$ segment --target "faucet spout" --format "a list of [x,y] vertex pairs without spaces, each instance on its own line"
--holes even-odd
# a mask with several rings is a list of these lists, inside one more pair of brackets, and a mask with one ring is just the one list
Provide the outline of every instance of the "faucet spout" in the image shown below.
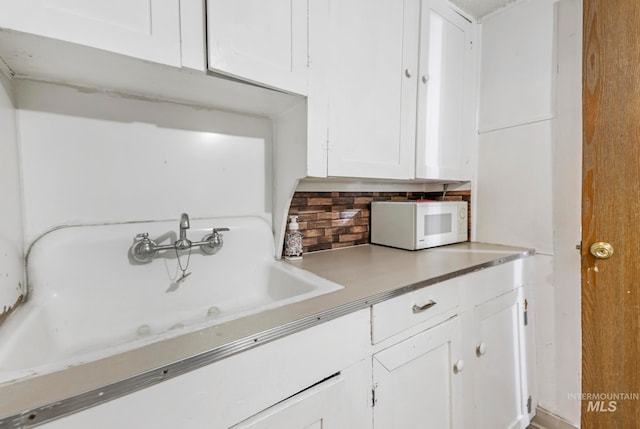
[[179,225],[180,232],[179,235],[179,240],[175,242],[176,249],[182,250],[190,248],[192,243],[186,236],[187,231],[190,227],[190,223],[188,214],[182,213]]
[[182,213],[179,225],[180,229],[180,239],[185,239],[186,237],[186,230],[190,228],[190,222],[189,217],[187,213]]

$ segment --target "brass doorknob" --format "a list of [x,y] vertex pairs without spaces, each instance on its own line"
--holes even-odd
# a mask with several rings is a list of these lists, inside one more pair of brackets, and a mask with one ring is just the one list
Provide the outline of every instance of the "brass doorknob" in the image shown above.
[[610,258],[613,254],[614,250],[613,246],[609,243],[605,242],[595,242],[590,246],[589,250],[592,255],[596,258],[601,259],[606,259]]

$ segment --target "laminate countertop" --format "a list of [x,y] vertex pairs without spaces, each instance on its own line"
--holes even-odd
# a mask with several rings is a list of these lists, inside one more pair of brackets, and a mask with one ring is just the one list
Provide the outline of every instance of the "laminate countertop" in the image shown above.
[[404,292],[426,286],[478,270],[534,254],[532,249],[491,244],[466,242],[457,244],[416,251],[410,251],[375,245],[365,245],[312,253],[304,256],[303,260],[289,262],[295,265],[344,286],[354,299],[390,292]]
[[343,289],[260,313],[166,338],[128,350],[105,352],[104,357],[89,362],[77,363],[43,371],[38,369],[0,384],[0,427],[17,427],[50,420],[160,382],[268,342],[367,307],[405,293],[459,276],[533,255],[534,249],[479,243],[468,242],[417,251],[409,251],[374,245],[364,245],[307,254],[302,260],[286,262],[342,285]]

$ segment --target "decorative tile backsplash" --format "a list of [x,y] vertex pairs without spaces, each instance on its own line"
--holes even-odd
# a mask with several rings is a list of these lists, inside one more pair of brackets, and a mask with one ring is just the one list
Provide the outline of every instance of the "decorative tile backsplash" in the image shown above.
[[[471,202],[471,191],[449,191],[444,198],[442,192],[296,192],[292,199],[288,215],[298,215],[299,230],[303,233],[303,243],[304,253],[370,243],[370,210],[372,201],[385,201],[389,200],[398,201],[417,200],[423,198],[436,200],[463,201]],[[469,203],[469,230],[471,216]]]

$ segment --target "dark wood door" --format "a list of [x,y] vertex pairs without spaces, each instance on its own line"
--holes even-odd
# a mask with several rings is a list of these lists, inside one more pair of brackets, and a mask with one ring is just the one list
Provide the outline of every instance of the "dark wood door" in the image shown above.
[[[581,427],[585,429],[640,428],[640,338],[640,95],[640,0],[584,0],[583,89],[582,300],[582,390],[583,394]],[[596,242],[610,243],[614,253],[609,259],[597,259],[589,249]],[[593,251],[607,257],[606,248]]]

